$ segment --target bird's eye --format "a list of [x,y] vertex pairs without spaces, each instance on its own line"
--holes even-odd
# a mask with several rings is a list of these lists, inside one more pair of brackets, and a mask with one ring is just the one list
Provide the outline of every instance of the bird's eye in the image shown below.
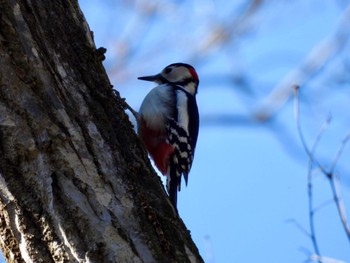
[[165,70],[165,74],[167,74],[171,72],[172,70],[172,68],[168,67],[170,68],[166,68]]

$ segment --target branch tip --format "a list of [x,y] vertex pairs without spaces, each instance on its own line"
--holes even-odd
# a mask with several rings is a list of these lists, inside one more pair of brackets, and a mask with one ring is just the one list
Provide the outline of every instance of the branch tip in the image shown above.
[[296,92],[298,92],[300,88],[301,87],[297,84],[293,84],[295,85],[292,85],[293,90]]

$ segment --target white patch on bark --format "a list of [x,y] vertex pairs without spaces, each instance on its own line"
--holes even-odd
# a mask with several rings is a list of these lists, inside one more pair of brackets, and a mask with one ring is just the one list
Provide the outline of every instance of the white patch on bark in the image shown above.
[[95,48],[95,44],[93,40],[91,31],[88,24],[85,19],[84,17],[84,20],[82,24],[85,29],[86,35],[86,37],[90,45],[90,46]]
[[[45,155],[39,153],[37,159],[38,178],[39,176],[38,184],[42,187],[41,191],[42,195],[42,200],[45,201],[44,205],[46,205],[48,212],[53,211],[53,206],[52,185],[52,178],[49,174],[50,170],[47,166],[45,158]],[[43,182],[42,184],[39,182]]]
[[17,2],[14,6],[13,11],[14,15],[18,18],[20,15],[21,17],[20,7],[18,3]]
[[65,233],[65,230],[59,222],[58,226],[62,237],[64,241],[65,247],[66,245],[71,253],[71,254],[74,258],[76,260],[79,262],[83,262],[83,259],[79,258],[77,251],[75,249],[74,243],[72,246],[70,243]]
[[31,49],[34,56],[38,59],[39,59],[39,55],[37,50],[35,49],[37,48],[32,47],[32,49]]
[[21,230],[21,224],[19,221],[19,217],[17,213],[15,216],[15,224],[19,233],[20,233],[21,237],[20,236],[20,241],[19,248],[21,252],[21,256],[24,261],[28,263],[29,263],[33,262],[31,258],[30,257],[29,253],[26,246],[27,241],[26,240],[26,236]]
[[38,57],[38,52],[34,53],[33,52],[33,48],[31,48],[29,43],[33,43],[35,41],[33,41],[31,33],[24,18],[22,14],[22,11],[19,4],[17,3],[15,3],[13,7],[13,13],[17,22],[17,27],[20,28],[21,28],[21,33],[19,37],[21,38],[23,45],[27,52],[25,52],[33,57],[39,58]]
[[4,202],[5,205],[10,202],[15,200],[14,196],[11,193],[7,187],[7,185],[5,179],[4,179],[2,174],[0,172],[0,191],[1,199],[5,201]]
[[195,263],[197,262],[196,257],[189,248],[185,245],[185,249],[187,256],[188,254],[188,259],[189,259],[191,263]]
[[62,78],[66,78],[67,74],[62,65],[58,64],[57,63],[57,68],[58,72]]

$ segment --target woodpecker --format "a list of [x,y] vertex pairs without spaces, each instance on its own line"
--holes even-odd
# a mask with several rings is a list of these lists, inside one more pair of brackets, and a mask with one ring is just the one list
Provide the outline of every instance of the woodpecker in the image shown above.
[[140,77],[137,79],[156,82],[158,85],[147,94],[142,103],[139,112],[139,134],[141,138],[156,166],[162,174],[167,176],[167,189],[171,203],[172,203],[177,212],[177,191],[180,191],[181,185],[181,177],[184,176],[186,186],[188,182],[188,175],[190,171],[194,156],[199,127],[199,115],[196,101],[196,97],[199,81],[198,76],[194,68],[190,65],[183,63],[174,63],[164,68],[159,74],[150,76]]

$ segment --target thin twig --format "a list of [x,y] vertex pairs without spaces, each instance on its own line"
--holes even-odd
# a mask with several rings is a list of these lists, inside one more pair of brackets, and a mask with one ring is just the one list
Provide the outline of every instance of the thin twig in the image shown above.
[[311,234],[310,234],[314,248],[315,252],[317,256],[316,260],[320,263],[322,262],[322,257],[320,253],[317,241],[315,232],[314,217],[316,210],[313,206],[312,175],[313,167],[315,166],[329,179],[331,186],[334,201],[337,207],[340,218],[345,231],[347,236],[350,242],[350,229],[347,223],[346,213],[344,204],[341,197],[341,193],[337,178],[334,172],[337,163],[340,158],[347,143],[350,139],[350,132],[346,135],[341,144],[336,154],[331,166],[330,170],[328,171],[323,167],[321,165],[315,157],[315,151],[324,131],[325,131],[331,120],[329,116],[326,121],[321,128],[316,138],[311,150],[309,148],[306,143],[304,136],[302,132],[300,121],[299,104],[299,86],[294,86],[295,96],[295,114],[296,122],[298,133],[304,149],[307,154],[309,159],[308,170],[308,188],[309,210],[309,221]]
[[322,209],[323,208],[324,208],[332,204],[333,204],[334,200],[335,199],[330,199],[326,201],[319,205],[312,210],[314,210],[314,214],[315,213]]
[[[307,145],[301,128],[299,110],[299,86],[294,86],[295,96],[295,103],[294,107],[295,111],[295,117],[298,133],[302,143],[304,149],[307,154],[309,159],[308,164],[308,196],[309,218],[310,232],[311,230],[310,237],[313,244],[314,250],[317,255],[321,255],[320,252],[317,241],[315,228],[314,221],[313,196],[312,185],[312,170],[314,162],[314,152],[323,132],[325,128],[320,131],[314,143],[311,152]],[[319,260],[317,261],[320,263],[322,262]]]
[[323,263],[346,263],[343,261],[337,260],[332,258],[324,257],[317,255],[312,255],[310,259],[313,261],[317,261]]
[[350,20],[350,5],[348,5],[340,16],[339,21],[334,33],[317,44],[305,58],[299,66],[287,74],[266,97],[262,100],[261,105],[257,111],[267,118],[272,116],[281,109],[282,106],[285,105],[289,98],[293,95],[293,91],[291,89],[291,84],[296,82],[300,84],[306,83],[310,78],[316,74],[346,47],[350,38],[348,37],[350,28],[349,26]]
[[322,126],[316,138],[311,151],[310,150],[307,145],[301,128],[300,118],[299,103],[299,91],[300,87],[298,85],[294,85],[295,97],[294,112],[297,128],[298,134],[300,138],[303,147],[308,156],[308,158],[313,162],[311,163],[315,163],[318,168],[324,173],[326,172],[325,170],[314,157],[313,154],[318,143],[321,138],[323,133],[329,125],[331,121],[331,116],[328,116],[328,117],[325,122]]
[[336,154],[329,173],[328,174],[328,178],[329,178],[332,191],[334,200],[335,201],[342,224],[349,240],[350,242],[350,228],[348,224],[347,225],[347,220],[345,207],[341,197],[341,193],[336,174],[335,175],[334,170],[339,159],[346,145],[350,138],[350,131],[345,137],[342,142]]
[[333,173],[336,165],[346,145],[350,138],[350,132],[348,132],[348,133],[343,140],[342,143],[339,148],[336,154],[331,167],[330,172],[331,173]]
[[[127,103],[125,98],[120,98],[119,102],[123,108],[128,110],[132,113],[135,118],[137,122],[138,125],[140,117],[140,116],[138,112],[136,111]],[[116,97],[120,97],[119,93],[115,90],[113,90]]]
[[341,192],[340,192],[338,184],[336,180],[336,176],[333,174],[330,179],[331,188],[333,193],[334,200],[336,204],[339,215],[344,229],[346,233],[347,237],[350,243],[350,229],[348,223],[347,225],[347,220],[345,207],[341,197]]

